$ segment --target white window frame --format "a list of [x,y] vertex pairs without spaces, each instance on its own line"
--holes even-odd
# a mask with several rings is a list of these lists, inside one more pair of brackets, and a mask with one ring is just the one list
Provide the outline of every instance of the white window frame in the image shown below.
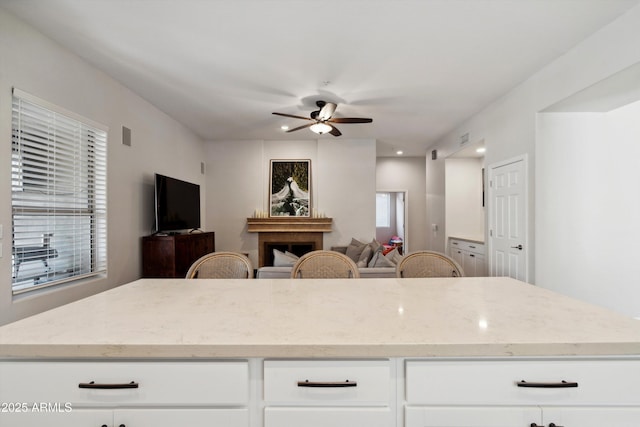
[[108,127],[61,108],[18,89],[13,88],[12,122],[12,291],[14,295],[99,275],[106,275],[107,267],[106,150]]

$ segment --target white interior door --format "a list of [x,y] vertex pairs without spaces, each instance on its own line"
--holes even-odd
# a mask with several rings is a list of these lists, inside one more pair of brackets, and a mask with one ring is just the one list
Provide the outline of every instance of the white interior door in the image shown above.
[[489,179],[489,263],[491,276],[507,276],[524,281],[528,280],[527,251],[527,202],[528,198],[527,175],[527,158],[525,156],[490,166]]

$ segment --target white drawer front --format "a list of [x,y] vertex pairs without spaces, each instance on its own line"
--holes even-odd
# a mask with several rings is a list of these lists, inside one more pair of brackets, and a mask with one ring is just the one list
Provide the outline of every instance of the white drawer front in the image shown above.
[[574,407],[566,407],[556,408],[543,408],[543,421],[545,426],[553,423],[557,426],[600,427],[636,427],[640,426],[640,407],[582,407],[578,408]]
[[[462,405],[481,404],[565,404],[588,405],[607,404],[640,405],[640,394],[638,387],[640,380],[640,360],[522,360],[516,361],[494,360],[488,361],[451,360],[450,361],[406,361],[406,379],[407,401],[412,404],[445,405],[450,404]],[[564,388],[539,388],[519,387],[517,383],[524,380],[529,386],[533,383],[545,383],[576,382],[579,386]]]
[[531,426],[532,424],[541,425],[542,411],[539,407],[498,407],[494,406],[488,407],[450,407],[405,407],[405,427],[498,427]]
[[84,427],[93,426],[97,427],[106,426],[111,427],[113,424],[113,411],[105,409],[95,410],[85,410],[73,408],[70,412],[65,412],[65,410],[44,412],[31,410],[27,412],[0,412],[0,426],[5,427]]
[[227,427],[249,427],[249,416],[248,409],[239,409],[130,409],[118,410],[114,411],[114,426],[133,426],[170,427],[212,427],[216,426]]
[[[37,402],[69,402],[75,404],[136,405],[147,404],[204,405],[247,405],[249,385],[248,361],[214,362],[184,362],[180,361],[158,362],[53,362],[17,362],[0,362],[0,401]],[[80,384],[92,383],[97,384],[126,384],[132,382],[138,383],[138,388],[105,389],[81,388]]]
[[464,250],[478,254],[484,254],[485,252],[485,248],[484,244],[469,242],[467,242],[463,241],[461,247]]
[[357,426],[376,427],[388,427],[395,426],[395,421],[389,407],[383,408],[265,408],[265,427],[298,427],[302,426],[307,427],[353,427]]
[[170,427],[186,426],[191,427],[211,427],[215,426],[234,427],[249,427],[248,409],[148,409],[118,410],[114,411],[106,409],[94,410],[73,409],[68,412],[37,412],[32,411],[24,413],[0,413],[0,426],[7,427],[68,427],[135,426]]
[[450,246],[452,250],[458,249],[476,253],[479,254],[485,254],[485,245],[482,243],[471,242],[462,240],[454,239],[450,239]]
[[266,360],[264,364],[264,394],[266,403],[293,404],[357,404],[388,405],[390,400],[391,378],[390,362],[386,360],[374,360],[362,361],[342,360],[338,361]]

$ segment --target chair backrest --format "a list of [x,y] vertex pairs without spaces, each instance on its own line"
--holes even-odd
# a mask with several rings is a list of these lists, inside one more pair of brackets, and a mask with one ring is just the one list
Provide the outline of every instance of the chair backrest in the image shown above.
[[407,255],[399,262],[396,268],[396,277],[401,278],[438,277],[463,277],[464,273],[462,268],[456,261],[442,253],[431,251],[418,251]]
[[316,250],[305,254],[297,260],[292,269],[291,278],[298,278],[307,279],[314,278],[359,278],[360,276],[358,268],[354,261],[346,255],[336,251],[320,250]]
[[254,274],[251,261],[243,254],[232,252],[214,252],[203,256],[194,262],[189,269],[186,275],[186,279],[207,278],[231,278],[252,279]]

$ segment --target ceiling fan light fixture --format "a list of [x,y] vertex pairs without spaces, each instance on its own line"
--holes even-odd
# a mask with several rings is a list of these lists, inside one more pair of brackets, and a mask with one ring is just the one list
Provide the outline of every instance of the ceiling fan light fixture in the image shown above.
[[329,132],[333,129],[332,128],[331,126],[326,124],[326,123],[319,122],[310,126],[310,130],[315,133],[321,135]]

